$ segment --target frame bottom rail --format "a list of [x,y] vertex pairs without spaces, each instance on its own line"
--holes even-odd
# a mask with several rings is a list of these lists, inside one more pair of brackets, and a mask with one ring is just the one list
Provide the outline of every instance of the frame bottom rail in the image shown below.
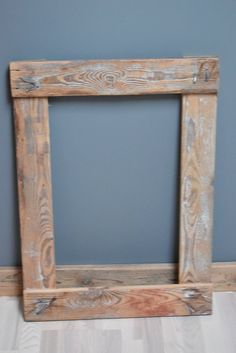
[[166,316],[208,315],[212,313],[212,283],[189,284],[151,285],[104,287],[70,288],[45,289],[33,290],[24,290],[24,314],[25,320],[32,321],[59,320],[84,319],[111,318],[143,317]]

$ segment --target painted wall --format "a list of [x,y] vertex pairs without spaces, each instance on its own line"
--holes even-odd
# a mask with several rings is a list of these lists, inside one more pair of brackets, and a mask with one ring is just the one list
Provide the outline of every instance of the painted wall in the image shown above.
[[[52,149],[52,164],[57,262],[63,264],[68,263],[171,262],[177,259],[178,216],[177,218],[179,125],[180,104],[177,96],[138,97],[50,99],[50,118]],[[214,236],[214,261],[236,261],[235,249],[236,245],[235,231],[236,227],[235,205],[236,199],[236,104],[235,93],[236,71],[235,67],[236,0],[154,0],[102,0],[98,1],[86,0],[17,1],[9,0],[0,3],[0,230],[0,265],[20,264],[13,129],[11,105],[8,82],[8,62],[14,60],[45,59],[75,59],[177,57],[187,55],[219,55],[221,62],[221,78],[218,113],[217,152],[216,162]]]

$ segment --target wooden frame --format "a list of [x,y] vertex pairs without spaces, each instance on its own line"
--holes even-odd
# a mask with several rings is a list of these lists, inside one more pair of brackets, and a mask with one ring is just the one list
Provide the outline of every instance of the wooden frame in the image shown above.
[[[11,89],[14,107],[17,159],[17,169],[21,238],[23,278],[24,312],[25,319],[32,321],[119,317],[168,316],[175,315],[201,315],[210,314],[212,306],[211,257],[215,138],[217,94],[219,77],[218,59],[213,57],[131,60],[11,62],[10,67]],[[83,287],[75,288],[56,288],[56,270],[54,252],[54,239],[50,160],[50,146],[48,116],[48,97],[55,96],[171,94],[182,94],[181,139],[180,216],[179,284],[156,284],[143,276],[143,283],[129,281],[127,269],[127,280],[121,285],[112,285],[109,280],[102,285],[87,284]],[[150,265],[146,265],[146,272],[148,275]]]

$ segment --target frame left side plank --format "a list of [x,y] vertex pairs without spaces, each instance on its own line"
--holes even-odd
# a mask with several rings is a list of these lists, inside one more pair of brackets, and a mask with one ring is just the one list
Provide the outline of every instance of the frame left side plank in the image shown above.
[[17,163],[18,186],[20,221],[21,241],[24,289],[55,288],[55,262],[54,255],[53,222],[50,162],[50,146],[49,133],[48,110],[48,98],[15,98],[14,103],[15,131],[16,135]]

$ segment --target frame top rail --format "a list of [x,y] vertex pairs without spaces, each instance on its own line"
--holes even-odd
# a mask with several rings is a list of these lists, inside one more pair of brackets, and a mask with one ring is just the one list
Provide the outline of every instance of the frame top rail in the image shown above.
[[219,60],[215,57],[185,57],[183,58],[157,59],[97,60],[63,61],[18,61],[10,63],[10,73],[11,91],[12,97],[41,97],[64,96],[88,96],[111,95],[133,95],[156,94],[175,94],[198,93],[217,93],[219,82]]

